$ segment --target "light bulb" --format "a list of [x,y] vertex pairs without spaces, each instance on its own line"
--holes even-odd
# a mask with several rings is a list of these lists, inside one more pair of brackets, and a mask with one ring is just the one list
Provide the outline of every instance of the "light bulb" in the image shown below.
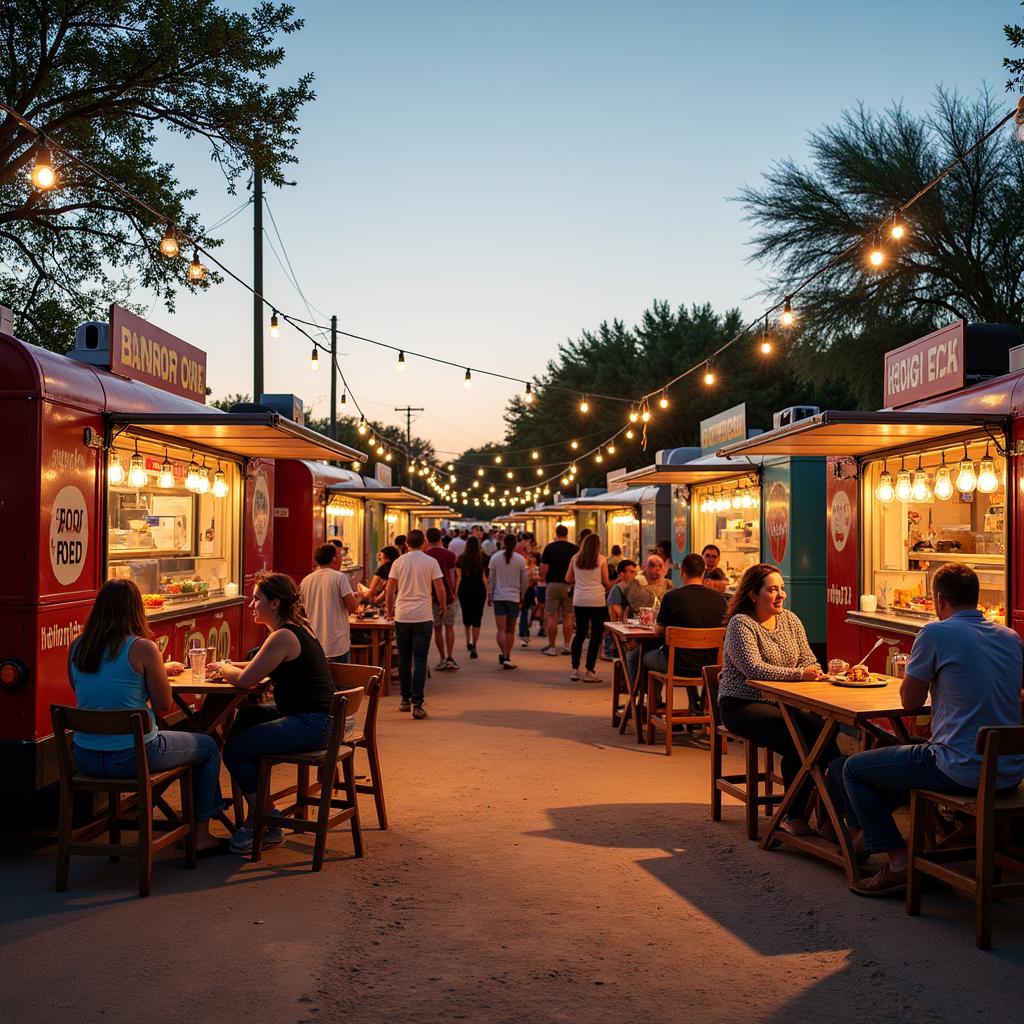
[[908,233],[907,226],[898,214],[894,216],[892,225],[890,229],[890,234],[893,239],[897,241],[903,240]]
[[536,449],[531,452],[531,457],[534,461],[539,459],[539,453]]
[[485,475],[485,471],[482,467],[477,470],[477,474],[479,477],[483,477]]
[[229,492],[229,488],[226,480],[226,476],[219,467],[214,476],[212,490],[213,495],[218,498],[223,498],[227,496]]
[[124,468],[117,453],[112,451],[109,458],[107,476],[108,474],[108,483],[115,485],[121,484],[125,478],[125,473]]
[[280,333],[278,314],[276,310],[273,310],[270,321],[269,334],[271,338],[275,338],[279,337]]
[[404,351],[400,351],[397,358],[396,369],[399,372],[404,372],[406,367],[406,363]]
[[931,491],[928,485],[927,473],[923,470],[919,468],[914,474],[911,494],[913,501],[921,503],[928,501],[931,496]]
[[608,455],[614,455],[616,451],[616,446],[613,444],[609,444],[607,448]]
[[957,490],[963,493],[970,493],[974,491],[978,484],[978,480],[973,461],[968,458],[960,462],[958,474],[955,482]]
[[464,378],[464,388],[470,388],[472,383],[472,378],[470,369],[466,367]]
[[871,249],[868,257],[870,264],[874,267],[879,267],[884,263],[885,257],[885,253],[876,242]]
[[523,397],[523,402],[528,405],[533,403],[534,399],[531,383],[527,382],[525,386],[525,391]]
[[168,460],[165,452],[165,459],[161,466],[160,472],[158,478],[158,487],[165,489],[173,488],[174,484],[173,466]]
[[187,489],[194,492],[198,491],[199,485],[199,466],[192,460],[187,467],[187,471],[185,485]]
[[513,479],[514,475],[514,474],[512,470],[508,470],[506,473],[506,477],[509,479]]
[[393,458],[392,454],[389,450],[385,456],[385,461],[387,462],[391,462]]
[[595,454],[595,462],[599,464],[603,462],[603,456],[600,450]]
[[795,317],[792,308],[790,297],[786,297],[783,310],[780,316],[780,321],[783,326],[787,327],[792,326],[795,321]]
[[627,429],[624,436],[625,436],[627,440],[632,440],[635,436],[635,432],[631,429]]
[[658,402],[660,408],[664,410],[669,407],[669,400],[666,392],[662,391],[661,395]]
[[357,460],[352,462],[352,467],[355,472],[359,472],[362,467],[361,463]]
[[999,481],[994,468],[994,464],[991,459],[982,459],[979,465],[979,471],[977,479],[977,489],[980,493],[991,494],[997,490],[999,486]]
[[934,496],[941,500],[947,500],[953,496],[954,488],[949,467],[943,464],[936,471],[933,489]]
[[385,449],[383,445],[378,445],[376,449],[377,456],[384,455]]
[[199,259],[198,248],[194,252],[193,258],[189,265],[188,272],[188,280],[195,285],[205,280],[207,272],[205,268]]
[[494,462],[497,464],[501,464],[502,460],[502,458],[501,454],[498,454],[494,456]]
[[560,481],[562,486],[568,486],[570,482],[568,476],[563,476]]
[[135,488],[140,488],[145,486],[148,481],[148,475],[145,468],[143,457],[136,451],[131,457],[129,463],[128,479],[129,485]]
[[742,499],[739,492],[735,492],[731,500],[731,505],[732,509],[737,510],[741,507]]
[[875,490],[875,496],[878,501],[883,504],[889,504],[895,499],[895,492],[891,474],[885,469],[881,475],[877,486]]
[[909,471],[902,469],[897,473],[895,487],[895,494],[897,499],[902,502],[906,502],[910,500],[912,493],[912,484]]
[[347,393],[343,389],[339,402],[340,405],[347,405]]
[[639,418],[639,413],[635,408],[631,408],[629,415],[629,419],[630,423],[634,423],[638,422]]
[[309,369],[315,372],[319,370],[319,365],[318,352],[315,346],[314,346],[311,352],[309,364]]
[[641,421],[646,424],[650,421],[651,417],[651,413],[649,409],[645,406],[641,412]]
[[211,486],[210,473],[208,468],[204,465],[199,470],[196,488],[197,493],[202,494],[209,493]]
[[50,189],[56,184],[57,176],[53,167],[49,148],[43,141],[37,146],[35,162],[31,174],[31,181],[34,187],[44,191]]
[[357,430],[361,436],[365,436],[367,432],[367,425],[366,427],[365,419],[361,417]]
[[589,402],[585,396],[579,403],[579,411],[584,414],[589,413]]
[[570,442],[570,447],[573,451],[578,449],[578,441],[574,439]]
[[544,471],[542,467],[537,467],[536,471],[536,475],[539,476],[543,476]]
[[715,374],[714,374],[709,365],[708,365],[703,377],[703,381],[706,386],[713,386],[716,380]]
[[769,355],[772,351],[772,342],[766,337],[762,339],[760,346],[760,352],[764,355]]
[[171,258],[176,258],[180,253],[180,245],[173,224],[168,223],[159,245],[159,250],[164,257]]

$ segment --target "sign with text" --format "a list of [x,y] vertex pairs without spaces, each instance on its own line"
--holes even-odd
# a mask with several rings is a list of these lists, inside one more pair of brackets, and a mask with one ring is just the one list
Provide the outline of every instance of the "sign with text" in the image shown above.
[[884,380],[884,408],[896,408],[963,388],[965,383],[964,345],[966,321],[960,320],[948,326],[886,354]]
[[700,446],[704,455],[711,454],[730,442],[746,439],[747,433],[746,410],[745,402],[733,407],[700,422]]
[[126,377],[140,381],[161,389],[205,404],[207,360],[206,353],[115,304],[110,308],[110,334],[111,370]]

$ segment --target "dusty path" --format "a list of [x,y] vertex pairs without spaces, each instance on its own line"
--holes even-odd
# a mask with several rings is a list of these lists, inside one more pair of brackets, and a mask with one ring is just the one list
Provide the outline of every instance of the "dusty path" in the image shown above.
[[517,653],[518,672],[501,672],[488,639],[479,662],[461,658],[462,671],[435,675],[428,691],[429,721],[414,722],[389,699],[381,720],[392,830],[367,829],[365,861],[353,861],[345,835],[333,839],[324,872],[310,874],[307,840],[293,840],[254,866],[234,857],[205,862],[189,873],[167,854],[156,864],[153,897],[136,899],[132,866],[77,860],[68,894],[52,891],[53,858],[47,842],[5,838],[0,853],[0,1002],[7,1020],[137,1021],[366,1022],[722,1021],[962,1021],[1018,1018],[1024,981],[1024,919],[1019,901],[997,907],[994,952],[976,951],[968,904],[951,896],[927,896],[923,918],[908,919],[899,903],[864,901],[848,894],[839,872],[795,854],[761,852],[743,838],[736,807],[716,826],[707,819],[707,752],[682,747],[669,759],[610,729],[606,688],[568,682],[568,657],[542,658],[537,647]]

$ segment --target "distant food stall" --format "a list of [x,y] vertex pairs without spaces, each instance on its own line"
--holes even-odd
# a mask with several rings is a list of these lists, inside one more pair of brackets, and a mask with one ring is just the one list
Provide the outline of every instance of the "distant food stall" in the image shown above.
[[931,579],[945,561],[965,562],[977,571],[981,586],[980,607],[990,619],[1011,624],[1024,634],[1024,609],[1019,578],[1011,573],[1022,515],[1019,456],[1024,450],[1024,372],[1007,373],[1009,348],[1021,340],[1016,328],[958,322],[885,355],[885,408],[876,412],[829,411],[723,449],[721,454],[748,457],[815,457],[828,460],[826,495],[819,512],[826,528],[828,641],[830,654],[852,661],[866,654],[879,637],[887,641],[872,659],[872,668],[885,668],[893,653],[908,650],[921,626],[934,618]]
[[[572,512],[559,503],[554,504],[542,504],[520,510],[513,510],[506,514],[494,518],[490,525],[498,526],[514,532],[529,532],[533,534],[538,547],[543,548],[546,544],[555,540],[555,531],[558,524],[563,523],[572,531],[575,527],[575,520]],[[569,505],[568,499],[564,504]]]
[[79,327],[74,352],[65,357],[0,334],[0,421],[10,442],[0,452],[0,520],[8,537],[22,540],[8,546],[0,608],[0,731],[0,789],[32,790],[55,780],[49,704],[74,702],[65,671],[70,646],[83,628],[101,584],[108,579],[131,579],[139,586],[154,637],[165,657],[180,660],[193,637],[223,656],[240,656],[257,638],[244,606],[256,573],[274,566],[272,518],[275,459],[313,458],[354,459],[361,455],[271,411],[230,414],[205,407],[206,358],[203,352],[114,305],[110,322]]
[[414,507],[411,511],[411,516],[414,526],[425,531],[431,527],[441,529],[458,528],[458,521],[462,516],[451,507],[440,503],[426,506]]
[[[578,524],[587,523],[601,538],[603,551],[608,554],[614,544],[620,546],[624,557],[638,561],[657,543],[659,529],[665,530],[668,517],[668,492],[656,486],[630,487],[622,485],[615,489],[582,496],[564,504],[576,514]],[[627,476],[619,476],[618,480],[625,480]]]
[[361,477],[357,480],[339,482],[329,485],[327,489],[332,504],[339,500],[360,500],[364,502],[365,563],[369,568],[367,576],[371,575],[376,562],[376,553],[385,546],[392,543],[397,535],[407,535],[412,526],[411,512],[415,509],[431,507],[434,503],[428,496],[406,487],[389,485],[373,478]]

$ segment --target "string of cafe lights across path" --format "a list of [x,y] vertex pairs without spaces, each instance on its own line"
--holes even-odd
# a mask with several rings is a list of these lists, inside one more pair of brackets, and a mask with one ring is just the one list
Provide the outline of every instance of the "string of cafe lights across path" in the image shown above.
[[[544,388],[580,395],[579,411],[588,412],[590,396],[630,404],[630,421],[643,417],[650,420],[650,403],[655,397],[662,408],[667,408],[669,389],[704,368],[703,383],[711,387],[716,382],[713,361],[764,323],[759,349],[763,355],[771,355],[770,317],[781,310],[777,322],[786,328],[796,322],[791,303],[805,288],[870,242],[866,259],[871,269],[879,269],[887,257],[879,239],[886,233],[898,244],[910,233],[904,215],[925,195],[1012,119],[1024,127],[1024,96],[1015,107],[966,150],[951,161],[909,199],[879,221],[875,228],[858,236],[849,245],[789,289],[785,297],[743,325],[738,332],[703,359],[637,400],[591,393],[553,383],[544,384]],[[199,252],[271,310],[271,333],[273,337],[279,316],[312,342],[311,369],[317,369],[319,350],[328,351],[328,347],[314,338],[299,325],[322,331],[330,330],[327,326],[279,312],[272,302],[227,267],[195,239],[185,234],[169,218],[77,154],[60,145],[7,104],[0,102],[0,108],[36,136],[35,161],[30,177],[32,186],[45,193],[59,182],[50,153],[51,146],[85,168],[166,227],[158,249],[167,258],[177,258],[182,240],[193,247],[193,257],[188,269],[188,283],[201,286],[206,278],[206,269],[199,260]],[[461,364],[343,330],[338,334],[398,353],[397,366],[404,366],[406,352],[424,360],[461,368]],[[523,402],[530,404],[535,394],[532,381],[476,367],[478,374],[524,384]],[[625,431],[625,427],[580,458],[598,453]],[[465,367],[464,386],[471,386],[473,367]],[[547,484],[558,476],[557,472],[542,483]],[[333,368],[340,373],[336,361]]]

